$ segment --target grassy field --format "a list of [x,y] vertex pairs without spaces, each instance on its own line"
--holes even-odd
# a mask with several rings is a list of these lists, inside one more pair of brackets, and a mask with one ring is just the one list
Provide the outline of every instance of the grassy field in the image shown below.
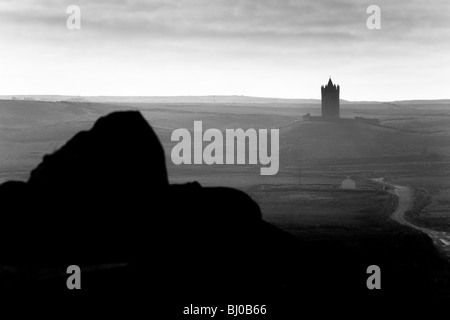
[[[320,209],[312,210],[310,201],[315,191],[305,192],[323,184],[327,189],[324,194],[323,210],[328,211],[332,196],[348,197],[334,190],[347,175],[356,180],[359,189],[370,189],[369,179],[383,177],[389,182],[412,186],[424,190],[431,200],[415,215],[423,221],[430,220],[434,226],[449,231],[448,218],[448,201],[450,186],[450,107],[446,105],[402,104],[342,104],[342,117],[352,118],[356,116],[380,119],[380,125],[357,123],[338,124],[303,122],[301,117],[307,113],[314,115],[320,114],[320,104],[266,104],[262,105],[197,103],[193,104],[145,103],[96,103],[13,101],[1,100],[0,105],[0,181],[12,179],[26,180],[30,171],[40,162],[44,154],[53,152],[78,131],[90,128],[96,119],[112,111],[129,109],[140,110],[158,134],[165,149],[170,181],[175,184],[195,180],[207,186],[222,185],[248,190],[254,190],[263,185],[286,185],[294,187],[291,195],[285,198],[295,204],[283,206],[275,197],[272,204],[259,200],[269,220],[286,225],[290,223],[311,225],[336,223],[342,228],[343,211],[379,212],[377,190],[355,193],[354,206],[332,207],[340,218],[333,221],[315,223],[311,220],[288,216],[290,210],[297,212],[296,205],[304,207],[303,211],[315,216]],[[176,166],[171,163],[170,154],[175,142],[170,141],[172,130],[179,128],[193,129],[193,121],[203,121],[203,129],[216,128],[223,130],[230,128],[280,128],[280,170],[276,176],[259,176],[259,166],[237,165],[194,165]],[[298,193],[295,188],[301,175],[302,192]],[[283,208],[280,214],[270,210],[271,206]],[[357,207],[365,201],[366,207]],[[276,189],[273,194],[281,195]],[[354,217],[353,222],[360,221]]]
[[328,184],[316,185],[310,184],[303,187],[295,185],[261,185],[253,188],[249,191],[251,195],[260,205],[264,218],[283,229],[303,239],[310,238],[316,239],[334,237],[338,234],[349,236],[366,236],[383,228],[397,204],[397,198],[391,194],[385,191],[368,188],[364,190],[341,190]]
[[[387,183],[410,186],[415,190],[414,208],[407,217],[422,226],[449,232],[450,186],[450,107],[445,105],[349,104],[343,105],[342,115],[347,118],[360,117],[381,119],[379,125],[360,123],[323,123],[303,122],[301,117],[307,113],[320,115],[320,104],[266,104],[262,105],[236,104],[98,103],[12,101],[0,100],[0,182],[13,179],[26,180],[31,170],[38,165],[45,154],[53,152],[79,131],[89,129],[98,118],[115,110],[140,110],[155,130],[164,147],[170,183],[197,181],[206,186],[228,186],[247,191],[260,205],[264,219],[295,236],[303,244],[308,243],[303,248],[343,271],[362,278],[364,287],[367,265],[378,264],[383,270],[383,285],[395,300],[399,292],[430,299],[450,297],[449,269],[427,235],[396,223],[388,217],[396,208],[397,198],[371,181],[375,178],[383,178]],[[170,140],[173,129],[184,128],[192,131],[194,121],[203,121],[203,129],[216,128],[223,130],[230,128],[280,128],[280,170],[275,176],[263,176],[259,174],[260,165],[174,165],[169,156],[175,143]],[[340,190],[339,185],[348,176],[355,180],[358,190]]]

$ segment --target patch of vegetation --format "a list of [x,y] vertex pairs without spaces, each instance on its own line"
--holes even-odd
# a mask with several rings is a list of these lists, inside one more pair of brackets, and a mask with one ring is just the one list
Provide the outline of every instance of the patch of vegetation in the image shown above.
[[406,218],[413,223],[417,225],[422,227],[427,228],[438,231],[448,231],[449,217],[443,216],[431,215],[427,215],[427,207],[429,207],[432,202],[432,196],[429,191],[423,188],[413,188],[414,196],[413,207],[405,213]]

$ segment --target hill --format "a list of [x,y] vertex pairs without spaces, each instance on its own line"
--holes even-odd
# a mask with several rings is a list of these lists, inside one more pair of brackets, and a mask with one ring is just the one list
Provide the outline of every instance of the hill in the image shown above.
[[[431,105],[427,110],[406,107],[398,108],[389,104],[361,104],[345,105],[342,111],[343,117],[350,118],[361,116],[367,118],[380,118],[381,126],[358,123],[341,124],[331,123],[309,123],[300,121],[306,113],[317,114],[321,111],[318,104],[230,104],[209,103],[189,104],[154,103],[107,103],[0,100],[0,179],[26,179],[28,171],[38,164],[44,154],[52,152],[79,131],[90,128],[95,120],[108,113],[117,110],[140,110],[158,134],[169,158],[174,143],[170,141],[171,132],[177,128],[186,128],[191,131],[194,121],[203,121],[204,130],[211,128],[222,130],[229,128],[280,128],[280,169],[296,166],[297,159],[315,166],[325,162],[329,165],[346,165],[350,163],[385,163],[384,156],[391,162],[400,162],[398,157],[402,157],[402,162],[415,161],[415,157],[430,154],[450,155],[450,135],[449,131],[450,115],[439,107]],[[200,175],[205,179],[213,179],[212,184],[227,178],[232,172],[254,177],[254,173],[245,166],[235,166],[211,167],[207,166],[175,167],[168,161],[169,173],[178,177],[185,176],[187,180],[196,180]],[[232,181],[242,184],[246,181],[233,178]]]
[[396,129],[356,122],[335,123],[331,122],[298,122],[293,126],[282,129],[281,133],[282,141],[285,147],[291,150],[291,155],[295,152],[299,160],[304,161],[312,161],[320,159],[356,158],[390,156],[407,155],[419,154],[424,148],[424,142],[418,138],[417,134],[407,133]]

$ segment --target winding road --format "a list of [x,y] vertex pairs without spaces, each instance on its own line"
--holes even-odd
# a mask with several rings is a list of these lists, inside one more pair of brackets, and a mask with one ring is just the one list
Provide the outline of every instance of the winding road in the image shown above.
[[450,260],[450,233],[448,232],[437,231],[430,229],[421,227],[414,224],[405,219],[405,212],[412,208],[413,202],[413,196],[410,188],[406,186],[394,186],[394,193],[398,196],[399,200],[397,209],[395,211],[391,216],[391,218],[401,224],[415,229],[425,233],[432,239],[435,246]]

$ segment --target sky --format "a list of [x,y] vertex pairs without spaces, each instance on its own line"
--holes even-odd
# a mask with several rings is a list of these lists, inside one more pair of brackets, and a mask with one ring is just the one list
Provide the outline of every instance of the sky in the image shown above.
[[[287,98],[320,98],[320,86],[327,83],[329,76],[341,87],[341,98],[354,101],[369,100],[385,101],[419,99],[449,99],[450,93],[450,0],[314,0],[310,1],[294,0],[88,0],[0,0],[0,95],[36,94],[138,96],[217,95],[239,95]],[[68,5],[78,5],[81,11],[81,30],[69,30],[65,24],[70,15],[66,12]],[[381,30],[368,30],[366,23],[370,15],[365,11],[369,5],[378,5],[381,10]]]

